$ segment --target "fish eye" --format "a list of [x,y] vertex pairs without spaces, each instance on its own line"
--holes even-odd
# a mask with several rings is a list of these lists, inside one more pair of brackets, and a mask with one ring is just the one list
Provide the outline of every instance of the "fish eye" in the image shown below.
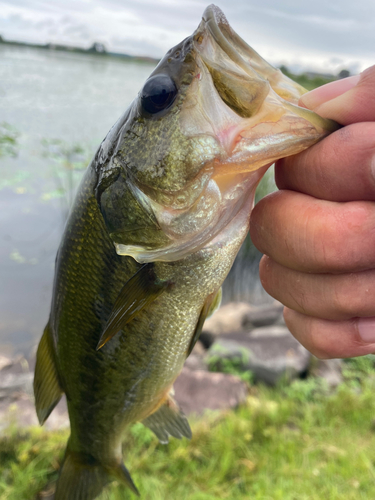
[[155,114],[171,106],[177,94],[177,89],[173,80],[167,75],[160,74],[152,77],[146,82],[141,93],[141,104],[144,111],[151,114]]

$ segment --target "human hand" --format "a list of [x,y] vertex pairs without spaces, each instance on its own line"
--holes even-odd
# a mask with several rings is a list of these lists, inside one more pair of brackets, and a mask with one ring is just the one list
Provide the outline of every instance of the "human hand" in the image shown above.
[[307,349],[320,358],[351,357],[375,353],[375,65],[358,76],[337,81],[314,90],[301,98],[301,104],[325,117],[334,119],[345,126],[311,148],[295,156],[280,160],[276,166],[276,181],[279,191],[264,198],[254,208],[251,219],[251,238],[257,248],[265,255],[260,262],[260,277],[266,291],[285,305],[284,316],[290,331]]

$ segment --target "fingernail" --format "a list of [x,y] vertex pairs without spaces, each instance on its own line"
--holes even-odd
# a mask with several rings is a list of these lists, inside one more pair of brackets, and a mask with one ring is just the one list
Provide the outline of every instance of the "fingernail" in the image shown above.
[[374,316],[369,318],[359,318],[357,324],[358,331],[360,336],[363,341],[367,343],[371,343],[375,342],[375,320]]
[[332,82],[317,88],[303,95],[300,99],[300,103],[304,106],[309,109],[314,109],[323,103],[339,96],[356,86],[360,79],[360,75],[356,75],[351,77],[346,78]]

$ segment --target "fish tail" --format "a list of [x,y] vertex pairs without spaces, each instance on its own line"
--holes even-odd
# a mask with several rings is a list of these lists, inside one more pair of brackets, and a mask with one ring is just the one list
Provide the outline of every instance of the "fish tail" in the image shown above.
[[54,500],[93,500],[99,496],[105,486],[110,482],[115,479],[119,480],[128,487],[136,494],[140,495],[134,484],[128,471],[123,463],[107,466],[99,463],[92,457],[84,457],[70,450],[69,443],[68,444],[63,463],[57,483]]

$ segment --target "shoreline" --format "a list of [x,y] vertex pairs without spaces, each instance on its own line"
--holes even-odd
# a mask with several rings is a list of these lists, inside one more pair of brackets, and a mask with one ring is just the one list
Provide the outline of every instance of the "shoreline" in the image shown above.
[[70,46],[62,44],[49,43],[45,44],[40,44],[24,42],[13,40],[6,40],[0,34],[0,47],[3,45],[21,48],[35,48],[50,51],[71,53],[97,56],[103,58],[110,58],[121,59],[127,61],[155,64],[159,63],[159,59],[146,56],[135,56],[123,53],[111,52],[107,52],[103,44],[95,42],[90,48],[86,49],[80,47]]

